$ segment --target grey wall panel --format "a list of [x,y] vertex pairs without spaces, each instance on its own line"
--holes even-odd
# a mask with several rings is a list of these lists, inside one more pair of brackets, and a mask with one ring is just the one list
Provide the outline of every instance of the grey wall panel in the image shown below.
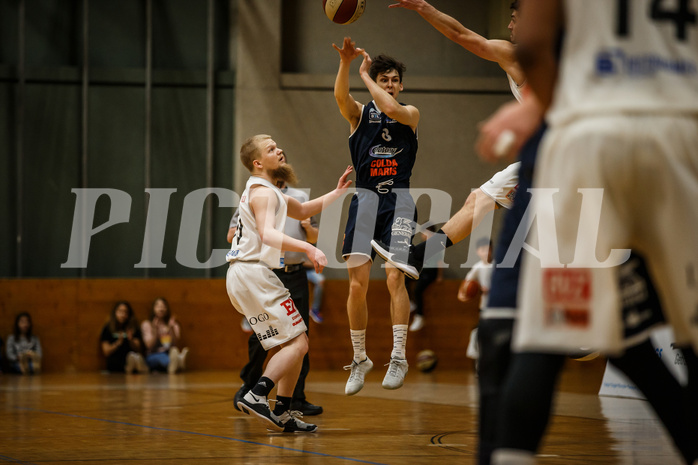
[[0,63],[15,65],[18,63],[18,2],[15,0],[0,0]]
[[[232,190],[233,171],[233,157],[238,156],[238,150],[233,145],[233,138],[234,92],[232,88],[218,89],[215,94],[214,159],[213,186],[220,187]],[[226,241],[227,232],[233,208],[213,208],[213,216],[212,247],[216,249],[228,249],[230,245]],[[227,271],[227,265],[210,270],[212,276],[223,277]]]
[[207,16],[206,2],[193,2],[188,0],[153,1],[153,67],[164,69],[198,69],[202,70],[206,68],[206,46]]
[[[193,191],[206,187],[206,108],[205,89],[197,88],[153,88],[152,150],[151,179],[153,188],[176,188],[170,199],[170,206],[167,217],[167,226],[164,246],[163,259],[166,269],[150,269],[151,276],[204,276],[202,271],[187,267],[177,262],[176,255],[184,198]],[[203,248],[204,236],[200,235],[198,243],[197,255],[201,261],[205,261]]]
[[106,67],[143,68],[145,64],[145,2],[141,0],[101,0],[97,2],[90,2],[89,19],[89,62],[91,67],[102,68]]
[[0,249],[0,277],[8,277],[14,274],[16,260],[16,213],[14,200],[16,195],[15,172],[15,162],[16,151],[14,117],[14,102],[16,86],[5,82],[0,82],[0,140],[5,141],[0,147],[0,244],[4,245]]
[[[128,222],[114,225],[92,237],[87,276],[92,277],[115,276],[142,276],[144,272],[133,267],[140,261],[142,249],[145,221],[144,158],[144,89],[135,87],[99,86],[90,88],[89,96],[88,187],[116,189],[127,193],[132,200]],[[111,204],[105,197],[98,202],[94,225],[101,224],[108,220]]]
[[61,269],[61,265],[67,258],[71,232],[71,227],[75,206],[75,198],[70,189],[80,188],[80,89],[76,85],[27,84],[25,98],[26,110],[24,142],[23,184],[23,212],[22,263],[23,275],[27,277],[70,277],[80,275],[77,269]]
[[82,44],[82,0],[38,0],[26,2],[26,62],[27,66],[45,67],[50,66],[78,66],[82,61],[80,52]]

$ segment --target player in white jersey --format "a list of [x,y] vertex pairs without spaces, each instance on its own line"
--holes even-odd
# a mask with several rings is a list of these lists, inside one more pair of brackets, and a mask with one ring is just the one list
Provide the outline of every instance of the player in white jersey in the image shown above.
[[[346,180],[353,167],[348,167],[340,178],[336,189],[326,195],[304,203],[285,195],[275,186],[279,181],[294,183],[295,175],[291,166],[285,163],[283,152],[269,135],[257,135],[243,142],[240,154],[242,163],[252,173],[239,204],[240,216],[236,233],[227,259],[230,264],[226,278],[226,287],[232,305],[249,320],[254,319],[258,325],[267,325],[266,331],[256,330],[265,350],[280,346],[280,350],[270,358],[260,380],[237,404],[244,413],[253,414],[265,421],[271,430],[287,432],[314,432],[318,427],[302,421],[291,414],[290,407],[294,390],[308,346],[307,329],[288,291],[272,270],[283,266],[283,251],[303,252],[319,273],[327,263],[325,255],[311,244],[285,235],[284,230],[287,215],[299,220],[313,216],[342,195],[353,181]],[[270,410],[266,397],[277,385],[277,404],[274,411]]]
[[[698,120],[696,2],[683,1],[676,7],[649,0],[593,1],[568,0],[524,3],[525,24],[520,29],[520,56],[532,88],[547,109],[553,103],[547,118],[552,127],[543,144],[536,173],[536,186],[556,190],[555,211],[541,207],[541,198],[534,196],[537,225],[558,224],[557,236],[539,228],[539,257],[526,256],[522,302],[522,321],[515,330],[517,350],[566,353],[582,345],[614,354],[622,349],[622,331],[617,264],[625,257],[618,252],[632,247],[647,256],[668,315],[679,333],[676,341],[696,344],[697,291],[694,274],[697,246],[690,237],[698,223],[698,213],[682,204],[698,194]],[[694,414],[673,416],[674,425],[683,421],[686,429],[671,432],[687,463],[697,463],[696,430],[695,353],[689,349],[691,358],[685,410]],[[534,464],[533,451],[509,437],[493,455],[493,464]],[[540,390],[541,381],[533,387],[514,381],[538,377],[530,372],[509,374],[512,389],[526,394]],[[603,202],[587,203],[580,214],[578,199],[594,189],[603,194]],[[559,69],[554,49],[564,17],[566,34]],[[560,249],[559,262],[553,264],[544,248],[551,245]],[[516,429],[530,429],[525,420],[517,422]],[[520,408],[513,418],[530,417]],[[657,360],[651,349],[646,355],[649,362]],[[681,403],[681,391],[671,401]],[[517,403],[504,401],[512,409]],[[554,386],[554,379],[542,383]]]
[[[418,279],[425,260],[442,250],[465,239],[480,223],[488,212],[503,207],[510,210],[518,185],[518,174],[520,163],[516,162],[496,174],[492,178],[470,193],[461,209],[434,235],[430,239],[411,248],[407,263],[400,262],[389,251],[387,245],[376,243],[372,244],[377,253],[412,279]],[[496,62],[506,72],[512,92],[517,100],[521,102],[525,79],[524,74],[515,58],[516,26],[518,18],[519,0],[511,3],[512,14],[508,28],[510,32],[510,40],[488,39],[465,27],[454,18],[440,11],[424,0],[396,0],[396,3],[389,5],[390,8],[403,8],[415,11],[441,33],[470,52],[486,60]]]
[[[554,26],[532,35],[530,41],[545,48],[543,54],[527,43],[521,54],[529,65],[531,86],[546,109],[550,129],[541,147],[534,187],[558,189],[555,212],[541,207],[542,199],[534,194],[531,208],[539,215],[555,215],[560,259],[567,267],[554,269],[539,260],[525,260],[522,305],[522,324],[515,340],[517,348],[534,349],[593,347],[606,353],[618,353],[621,347],[618,295],[613,260],[621,260],[625,249],[634,248],[647,258],[678,343],[691,343],[698,349],[698,244],[694,238],[698,225],[698,209],[685,207],[698,197],[698,29],[697,24],[698,0],[680,2],[682,7],[671,7],[652,0],[612,1],[596,0],[551,2],[540,9],[542,14],[565,14],[565,38],[558,71],[548,36],[541,35]],[[547,283],[559,281],[573,293],[583,284],[588,292],[581,301],[571,304],[571,295],[539,292]],[[579,212],[581,188],[591,197],[591,189],[603,189],[603,203]],[[594,238],[598,229],[597,243],[577,241],[585,233]]]

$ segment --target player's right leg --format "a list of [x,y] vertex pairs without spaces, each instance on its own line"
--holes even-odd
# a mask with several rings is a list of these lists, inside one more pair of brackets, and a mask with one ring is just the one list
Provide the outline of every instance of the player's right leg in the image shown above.
[[357,393],[363,388],[365,374],[372,370],[373,364],[366,354],[365,337],[368,315],[366,297],[368,289],[371,267],[372,263],[367,257],[360,254],[355,254],[347,256],[347,262],[350,286],[347,307],[354,356],[351,364],[343,368],[351,372],[344,391],[348,395],[353,395]]

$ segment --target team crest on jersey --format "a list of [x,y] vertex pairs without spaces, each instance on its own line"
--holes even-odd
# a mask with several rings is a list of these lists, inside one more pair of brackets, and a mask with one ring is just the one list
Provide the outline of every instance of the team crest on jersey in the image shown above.
[[239,254],[239,250],[235,249],[237,250],[231,250],[227,252],[226,257],[226,261],[230,261],[235,259],[238,255]]
[[381,113],[378,109],[373,108],[369,110],[369,123],[380,123],[381,121]]
[[379,145],[369,148],[369,156],[376,158],[391,158],[402,152],[402,148],[398,149],[397,147],[387,147]]
[[511,202],[513,202],[518,189],[519,184],[518,186],[518,184],[506,194],[506,198]]

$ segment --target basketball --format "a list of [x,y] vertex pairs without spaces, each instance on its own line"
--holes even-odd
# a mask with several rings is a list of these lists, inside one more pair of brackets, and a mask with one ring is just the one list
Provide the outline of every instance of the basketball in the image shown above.
[[366,4],[366,0],[323,0],[323,8],[326,15],[329,19],[338,24],[344,25],[349,24],[357,20],[364,12]]
[[481,292],[481,287],[477,281],[471,281],[473,280],[466,282],[466,289],[465,291],[467,300],[468,299],[473,299],[477,297],[478,297]]
[[421,350],[417,355],[416,363],[417,367],[421,372],[428,373],[432,371],[436,368],[438,360],[435,353],[431,350]]

